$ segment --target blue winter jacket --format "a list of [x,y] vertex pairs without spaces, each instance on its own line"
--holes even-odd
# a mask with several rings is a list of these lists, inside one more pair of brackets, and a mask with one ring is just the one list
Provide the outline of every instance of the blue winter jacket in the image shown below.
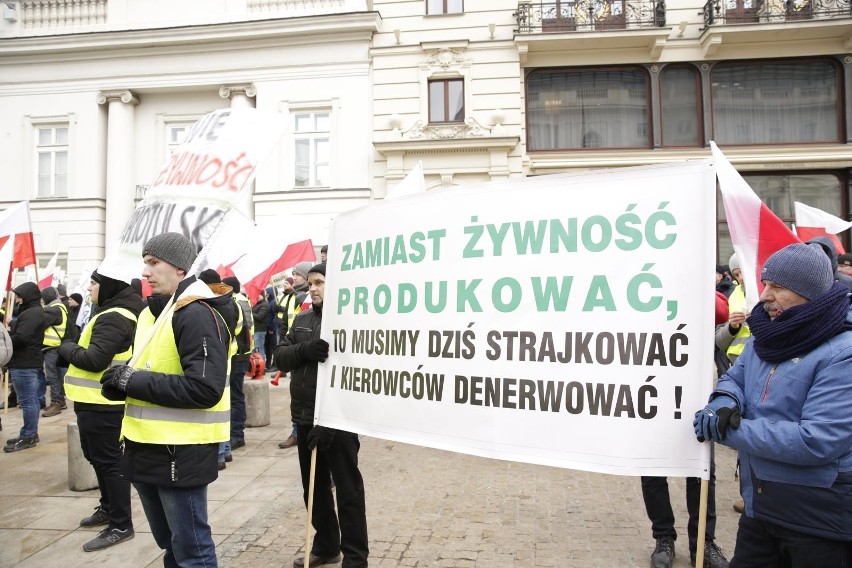
[[[748,516],[804,533],[836,540],[852,541],[852,331],[846,331],[828,340],[804,355],[773,365],[760,359],[753,348],[753,338],[736,362],[719,380],[714,395],[726,394],[736,399],[743,419],[738,429],[729,429],[723,444],[739,450],[741,490]],[[852,322],[851,309],[846,322]]]

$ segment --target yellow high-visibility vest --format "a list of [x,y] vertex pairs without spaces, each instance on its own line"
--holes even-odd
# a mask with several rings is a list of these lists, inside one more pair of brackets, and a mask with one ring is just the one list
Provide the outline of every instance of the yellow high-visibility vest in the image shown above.
[[43,345],[47,347],[57,347],[60,345],[65,332],[68,321],[68,311],[64,304],[58,299],[50,303],[48,307],[58,305],[62,315],[62,319],[59,325],[50,326],[46,328],[44,334]]
[[301,310],[301,305],[296,305],[296,294],[291,294],[287,296],[281,295],[277,305],[284,305],[284,311],[279,311],[276,315],[277,319],[282,320],[284,317],[284,313],[287,313],[288,319],[288,330],[291,328],[295,317]]
[[[745,322],[739,329],[732,342],[726,352],[729,358],[739,356],[743,351],[746,344],[751,336],[750,330],[748,325]],[[729,298],[729,314],[736,312],[746,312],[746,300],[744,290],[742,285],[737,285]]]
[[[126,401],[121,436],[136,442],[144,443],[177,445],[213,443],[227,441],[230,436],[230,389],[227,382],[227,369],[223,397],[212,407],[203,409],[167,407],[129,397]],[[159,318],[166,318],[155,332],[149,343],[140,349],[134,368],[168,374],[184,374],[176,344],[172,322],[174,315],[174,303]],[[140,315],[136,333],[137,344],[150,333],[150,328],[156,321],[147,307]],[[206,284],[197,280],[185,290],[181,297],[197,296],[203,298],[209,298],[215,296]],[[223,319],[220,323],[225,333],[230,333]],[[217,312],[213,317],[222,318]]]
[[[249,300],[241,293],[235,293],[233,296],[236,306],[237,316],[237,326],[235,332],[235,337],[234,341],[236,342],[236,336],[239,336],[242,331],[245,324],[244,307],[247,313],[251,314],[251,308]],[[250,329],[249,336],[249,341],[247,349],[244,353],[236,353],[240,355],[245,355],[251,353],[253,350],[253,329],[254,327],[253,318],[249,317],[247,326],[248,325]]]
[[[108,405],[123,405],[124,401],[115,401],[109,400],[102,396],[100,380],[106,369],[96,372],[86,371],[70,363],[64,381],[66,395],[75,402]],[[90,344],[92,333],[95,323],[100,316],[110,312],[115,312],[120,314],[136,324],[137,318],[132,312],[124,308],[109,308],[101,312],[97,313],[89,322],[83,330],[77,345],[87,349]],[[110,366],[124,364],[132,357],[132,344],[127,350],[114,356]]]

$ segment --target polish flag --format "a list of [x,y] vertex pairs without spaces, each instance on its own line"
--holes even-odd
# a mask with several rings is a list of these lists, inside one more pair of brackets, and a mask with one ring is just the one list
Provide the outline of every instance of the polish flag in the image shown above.
[[749,309],[757,304],[763,287],[761,283],[760,272],[765,262],[773,253],[790,244],[801,242],[799,238],[764,204],[715,144],[711,141],[711,149],[716,167],[717,177],[733,245],[742,266],[746,303]]
[[253,306],[261,292],[265,289],[272,276],[279,273],[304,261],[316,261],[315,251],[311,240],[304,240],[299,242],[289,244],[275,261],[257,274],[245,281],[239,276],[239,272],[243,272],[247,276],[254,270],[247,267],[251,259],[245,257],[241,260],[244,266],[236,266],[235,274],[241,283],[241,289]]
[[257,224],[246,217],[236,209],[232,209],[228,214],[205,256],[205,264],[198,269],[213,268],[223,277],[234,276],[240,281],[241,291],[253,305],[268,284],[272,276],[303,261],[315,261],[316,255],[312,242],[308,240],[298,240],[297,235],[306,233],[298,219],[282,216],[277,216]]
[[58,255],[57,251],[50,260],[47,266],[42,274],[43,278],[38,283],[39,289],[43,290],[48,287],[52,286],[55,276]]
[[28,201],[22,201],[0,212],[0,248],[9,240],[13,240],[14,246],[12,269],[21,268],[36,264],[36,257],[30,219]]
[[838,254],[844,254],[845,250],[836,234],[852,227],[852,222],[845,221],[822,210],[794,201],[796,232],[799,238],[806,242],[814,237],[821,236],[831,239]]

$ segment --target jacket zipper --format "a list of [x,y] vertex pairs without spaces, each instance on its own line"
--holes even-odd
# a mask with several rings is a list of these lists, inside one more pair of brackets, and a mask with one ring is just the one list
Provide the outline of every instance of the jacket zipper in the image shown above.
[[202,370],[202,378],[206,378],[206,365],[208,353],[207,348],[207,338],[203,336],[203,350],[204,356]]
[[768,395],[770,384],[776,368],[777,367],[773,366],[769,374],[761,402],[765,401]]

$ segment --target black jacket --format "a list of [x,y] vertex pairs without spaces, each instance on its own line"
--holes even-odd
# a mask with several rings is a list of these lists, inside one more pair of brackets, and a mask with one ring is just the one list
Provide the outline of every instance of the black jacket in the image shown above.
[[293,422],[304,425],[313,425],[317,380],[317,362],[305,360],[301,355],[299,344],[320,337],[322,314],[322,308],[312,304],[312,309],[299,313],[294,320],[293,325],[275,351],[275,363],[278,369],[284,372],[290,372],[291,417]]
[[268,325],[268,318],[270,307],[268,300],[264,297],[256,302],[252,308],[254,323],[254,333],[266,332]]
[[[85,371],[94,372],[104,371],[109,367],[116,354],[126,351],[133,344],[136,324],[117,312],[109,312],[99,316],[95,323],[88,348],[81,347],[75,341],[65,341],[59,346],[58,355],[68,362]],[[100,305],[101,311],[111,308],[124,308],[138,316],[143,308],[141,297],[129,286],[128,286]],[[74,406],[75,410],[123,412],[125,407],[118,405],[101,405],[75,402]]]
[[[230,286],[213,283],[210,288],[220,296],[186,303],[182,300],[176,308],[172,322],[175,339],[183,370],[183,374],[169,374],[140,370],[134,373],[128,386],[128,394],[133,398],[172,408],[210,408],[220,400],[228,381],[228,351],[236,320]],[[217,478],[218,443],[170,446],[135,442],[125,438],[125,451],[121,465],[121,475],[131,481],[173,487],[194,487],[208,484]],[[162,313],[164,305],[153,295],[149,300],[149,308],[156,317]],[[190,277],[181,282],[176,293],[177,298],[196,278]],[[211,312],[208,306],[220,313],[225,324]],[[172,461],[177,472],[177,479],[172,480]]]
[[13,292],[23,300],[18,317],[11,323],[10,332],[13,348],[13,354],[7,365],[8,368],[41,368],[44,362],[42,349],[43,345],[44,332],[47,325],[47,317],[41,305],[41,295],[37,285],[32,282],[26,282],[13,289]]
[[250,350],[252,338],[253,322],[253,318],[251,306],[244,297],[238,302],[236,294],[233,296],[234,308],[234,317],[238,317],[238,310],[243,312],[243,326],[241,332],[236,336],[237,346],[237,353],[232,357],[232,361],[248,361],[250,356]]

